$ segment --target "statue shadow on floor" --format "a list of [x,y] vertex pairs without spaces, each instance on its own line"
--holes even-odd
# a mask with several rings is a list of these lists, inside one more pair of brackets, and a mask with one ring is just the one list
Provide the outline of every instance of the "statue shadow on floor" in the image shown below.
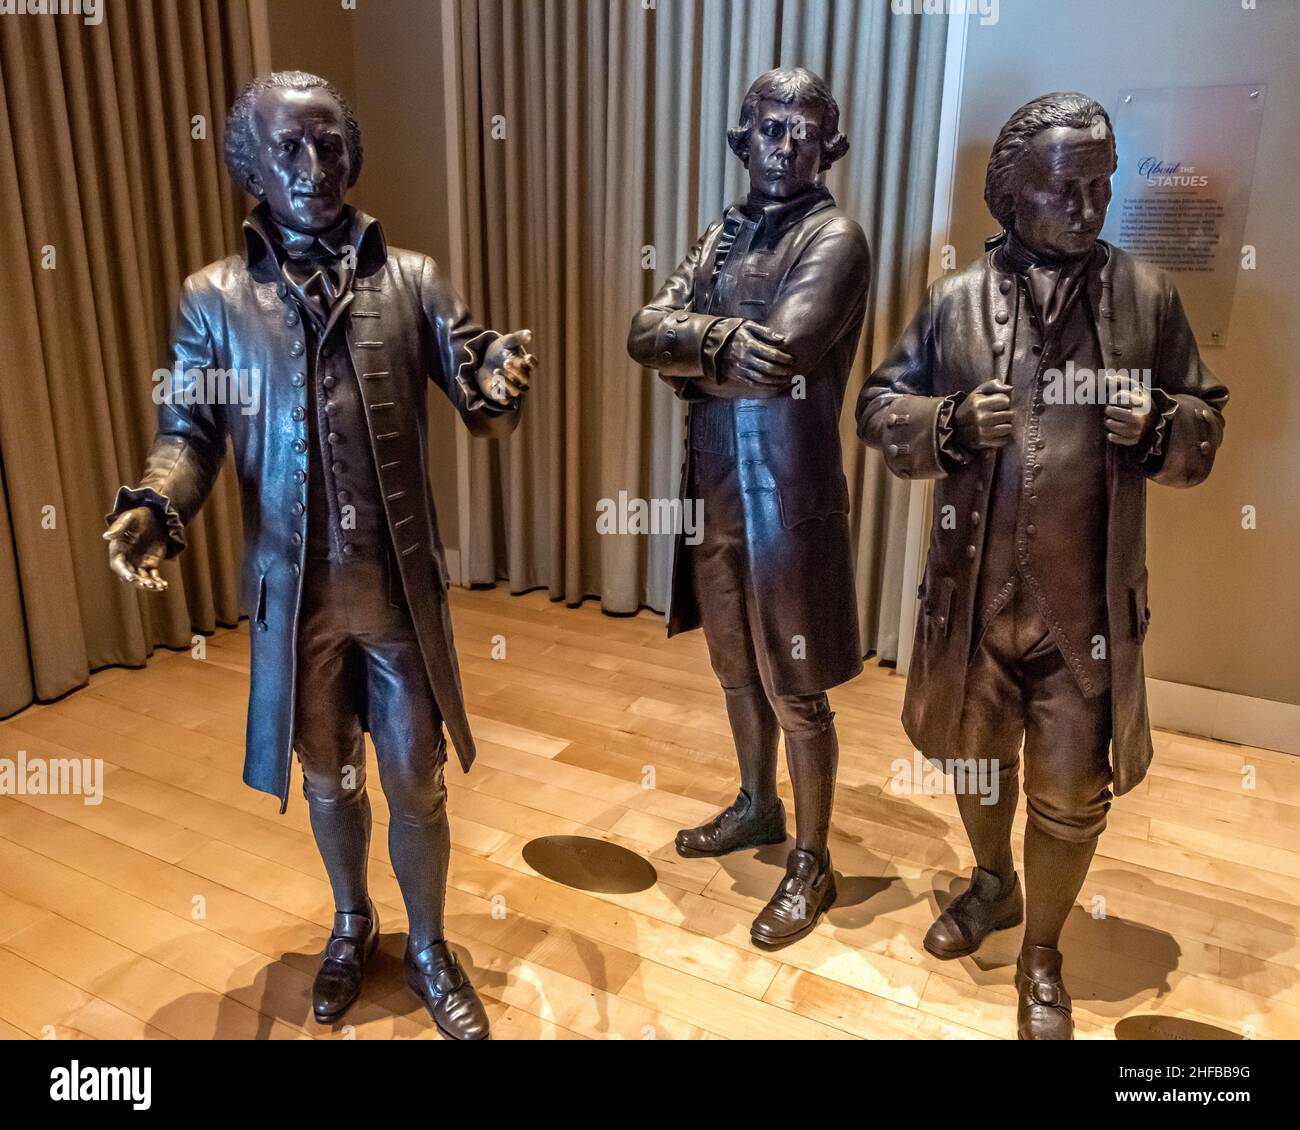
[[[380,946],[368,964],[361,996],[342,1018],[329,1026],[316,1023],[311,1011],[311,990],[320,952],[286,951],[276,961],[268,958],[243,985],[232,984],[225,992],[209,991],[184,993],[155,1011],[147,1023],[169,1035],[211,1039],[266,1040],[292,1036],[295,1028],[308,1037],[347,1038],[352,1027],[391,1020],[390,1038],[426,1038],[437,1035],[424,1005],[404,981],[403,958],[407,936],[404,932],[382,933]],[[452,947],[478,991],[498,1000],[507,975],[476,966],[467,948],[453,941]],[[208,1018],[196,1024],[195,1015]]]

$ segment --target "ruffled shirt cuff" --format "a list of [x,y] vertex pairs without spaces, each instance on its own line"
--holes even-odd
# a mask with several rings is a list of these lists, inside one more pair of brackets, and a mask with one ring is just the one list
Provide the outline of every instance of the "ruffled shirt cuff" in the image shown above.
[[483,395],[477,382],[476,375],[485,362],[487,352],[495,342],[501,339],[503,335],[494,331],[484,331],[467,343],[465,348],[470,357],[459,366],[455,379],[464,391],[466,410],[472,412],[481,412],[487,415],[500,415],[519,410],[522,402],[518,399],[512,399],[506,404],[499,404]]
[[971,461],[971,455],[962,448],[958,442],[953,421],[956,411],[966,396],[966,392],[957,392],[943,399],[937,417],[937,448],[941,462],[949,473],[966,465]]
[[1153,388],[1151,392],[1155,414],[1155,422],[1145,443],[1145,447],[1139,458],[1144,467],[1156,470],[1163,461],[1166,453],[1165,444],[1179,406],[1177,400],[1161,389]]
[[111,525],[123,512],[140,507],[147,507],[153,510],[163,524],[167,547],[166,558],[173,558],[183,551],[187,544],[183,521],[166,496],[151,488],[131,488],[123,485],[119,490],[110,513],[106,517],[106,524]]

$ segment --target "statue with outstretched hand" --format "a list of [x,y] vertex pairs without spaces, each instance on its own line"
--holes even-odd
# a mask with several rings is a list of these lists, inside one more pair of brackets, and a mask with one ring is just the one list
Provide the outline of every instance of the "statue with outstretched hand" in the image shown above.
[[185,531],[207,497],[231,447],[241,490],[245,547],[242,593],[251,619],[251,671],[244,781],[288,803],[292,754],[297,753],[314,836],[334,895],[336,914],[313,987],[313,1015],[323,1024],[335,1023],[357,998],[379,935],[379,919],[366,882],[372,817],[366,790],[363,727],[372,735],[389,810],[389,853],[407,912],[406,976],[444,1037],[486,1039],[488,1015],[444,933],[444,906],[450,846],[444,779],[446,729],[466,772],[476,756],[463,701],[448,605],[448,575],[425,465],[427,392],[431,385],[448,398],[474,436],[503,437],[514,429],[536,365],[529,331],[499,334],[476,323],[437,265],[424,255],[388,246],[379,222],[345,203],[362,167],[361,130],[345,97],[324,79],[299,72],[279,72],[252,82],[232,106],[225,133],[226,160],[235,183],[260,201],[244,224],[242,251],[199,270],[184,282],[173,339],[173,381],[160,403],[158,429],[140,482],[119,492],[106,533],[111,567],[123,580],[149,591],[164,591],[163,563],[185,549]]

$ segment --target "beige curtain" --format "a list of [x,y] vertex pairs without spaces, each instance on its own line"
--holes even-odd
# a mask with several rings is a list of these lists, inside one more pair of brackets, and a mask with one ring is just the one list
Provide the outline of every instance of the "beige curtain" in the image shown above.
[[667,387],[631,363],[624,348],[629,319],[709,222],[746,189],[744,173],[725,139],[749,83],[770,66],[799,64],[823,74],[838,97],[852,150],[829,174],[830,189],[869,234],[877,265],[866,330],[843,421],[847,470],[854,493],[854,530],[864,646],[892,660],[896,653],[908,492],[853,435],[852,405],[866,373],[887,349],[924,292],[947,23],[943,16],[894,16],[887,0],[659,0],[653,7],[628,0],[458,0],[455,64],[461,78],[463,181],[469,188],[462,223],[471,306],[492,325],[534,328],[543,369],[522,427],[506,444],[473,444],[469,466],[470,532],[468,574],[476,582],[506,577],[515,592],[544,586],[553,598],[573,603],[595,595],[612,614],[666,606],[672,551],[671,537],[599,536],[594,527],[599,499],[675,497],[682,449],[684,412]]
[[5,16],[0,22],[0,257],[5,269],[0,325],[0,717],[69,691],[100,665],[143,663],[156,645],[188,647],[192,629],[237,622],[240,543],[237,495],[228,469],[194,529],[189,552],[166,569],[173,586],[164,597],[138,595],[109,573],[103,540],[104,515],[119,484],[137,478],[155,423],[151,374],[167,364],[167,340],[181,282],[187,274],[236,246],[243,206],[228,182],[220,155],[224,114],[239,87],[254,74],[254,42],[265,43],[259,0],[133,0],[101,5],[105,19],[92,27],[76,16]]

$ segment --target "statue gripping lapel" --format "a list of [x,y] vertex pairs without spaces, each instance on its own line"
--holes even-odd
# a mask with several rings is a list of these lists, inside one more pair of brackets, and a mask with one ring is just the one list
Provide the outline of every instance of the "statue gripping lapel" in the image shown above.
[[862,670],[838,421],[865,311],[871,261],[861,227],[837,208],[820,175],[847,151],[836,102],[820,77],[798,68],[768,72],[751,86],[729,142],[749,173],[750,191],[707,230],[648,305],[633,318],[628,351],[637,362],[658,372],[690,406],[681,493],[703,503],[703,535],[697,546],[677,539],[669,635],[702,626],[714,670],[724,692],[741,774],[738,799],[706,824],[679,832],[675,845],[682,856],[714,856],[786,840],[786,816],[776,788],[777,744],[783,732],[794,796],[796,837],[782,882],[751,928],[754,942],[772,948],[805,936],[837,897],[827,842],[839,750],[826,692]]
[[[959,792],[958,805],[977,863],[970,885],[940,916],[924,939],[928,952],[945,959],[973,954],[991,931],[1026,923],[1016,974],[1021,1039],[1069,1039],[1074,1027],[1057,943],[1085,878],[1113,797],[1139,785],[1152,758],[1141,654],[1148,626],[1145,518],[1146,482],[1189,488],[1208,477],[1221,441],[1227,392],[1203,363],[1174,286],[1160,273],[1100,239],[1117,158],[1110,118],[1100,104],[1078,93],[1055,93],[1035,100],[1014,113],[996,140],[987,174],[985,200],[1004,230],[976,263],[935,283],[907,331],[865,386],[857,408],[859,433],[901,477],[937,479],[934,512],[956,517],[933,525],[902,721],[915,746],[937,764],[978,759],[993,766],[1000,785],[994,804]],[[1011,830],[1017,804],[1022,737],[1027,811],[1024,894],[1012,861]]]
[[[406,975],[444,1037],[477,1040],[489,1035],[484,1007],[444,938],[443,913],[450,843],[443,776],[447,730],[466,771],[473,760],[447,603],[448,574],[424,462],[427,390],[431,379],[475,435],[504,436],[515,428],[534,364],[528,331],[501,335],[478,325],[429,257],[387,246],[379,223],[345,203],[363,165],[360,128],[344,96],[322,78],[282,71],[249,84],[229,112],[225,157],[235,183],[261,200],[244,225],[244,251],[202,269],[185,281],[173,341],[175,382],[160,406],[157,434],[140,483],[120,490],[106,532],[112,568],[125,580],[149,591],[166,588],[157,566],[185,549],[185,528],[205,501],[231,446],[240,483],[245,537],[244,600],[251,617],[251,681],[244,780],[287,804],[292,754],[299,756],[314,835],[334,894],[336,915],[313,988],[313,1013],[322,1024],[337,1021],[358,996],[366,963],[378,943],[379,922],[366,885],[371,819],[366,789],[363,727],[371,732],[390,813],[389,851],[409,918]],[[254,412],[207,394],[213,373],[234,373],[249,385]]]

